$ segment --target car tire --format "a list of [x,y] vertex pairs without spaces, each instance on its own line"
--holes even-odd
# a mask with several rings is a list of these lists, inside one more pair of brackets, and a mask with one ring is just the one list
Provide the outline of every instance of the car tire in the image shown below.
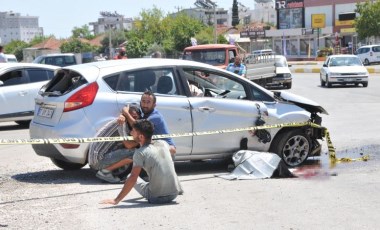
[[58,167],[65,170],[78,170],[84,167],[87,164],[71,163],[57,159],[51,158],[51,161]]
[[325,81],[323,81],[322,77],[322,73],[320,76],[320,78],[321,86],[324,87],[325,85]]
[[363,87],[367,87],[368,85],[368,83],[362,83]]
[[31,120],[25,120],[21,121],[14,121],[19,125],[25,127],[29,127]]
[[368,59],[365,59],[363,63],[365,65],[370,65],[370,63]]
[[311,150],[312,143],[311,140],[305,132],[301,129],[287,129],[276,136],[272,143],[269,151],[278,154],[282,158],[286,165],[291,167],[295,167],[301,165],[308,157]]
[[330,83],[327,75],[326,76],[326,84],[327,88],[331,88],[332,84]]

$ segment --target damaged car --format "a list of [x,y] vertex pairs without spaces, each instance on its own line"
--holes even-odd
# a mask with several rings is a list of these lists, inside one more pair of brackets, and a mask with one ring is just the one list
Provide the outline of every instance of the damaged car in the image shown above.
[[[217,131],[206,135],[185,135],[173,138],[177,148],[175,160],[178,161],[229,158],[234,153],[242,149],[277,153],[289,167],[299,166],[310,156],[318,156],[321,152],[321,142],[324,137],[324,127],[305,125],[301,126],[269,127],[275,124],[312,122],[321,126],[322,119],[319,114],[327,112],[316,103],[306,98],[287,92],[280,91],[272,92],[244,78],[238,78],[230,72],[202,63],[184,60],[162,59],[129,59],[89,63],[61,68],[50,82],[41,89],[35,101],[35,114],[30,126],[30,138],[84,138],[95,137],[104,125],[117,118],[124,106],[128,104],[139,104],[142,93],[147,90],[154,92],[157,98],[157,109],[164,117],[172,134],[178,134]],[[49,157],[55,165],[63,169],[79,169],[88,163],[90,143],[62,143],[60,144],[32,144],[34,151],[41,156]],[[245,128],[263,126],[269,128],[254,130]]]

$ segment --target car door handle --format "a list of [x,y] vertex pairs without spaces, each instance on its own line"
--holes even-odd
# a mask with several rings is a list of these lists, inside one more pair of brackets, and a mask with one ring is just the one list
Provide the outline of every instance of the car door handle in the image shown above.
[[26,91],[21,91],[18,93],[20,96],[24,96],[27,95],[28,92]]
[[199,111],[212,112],[216,111],[215,110],[215,108],[209,107],[199,107],[199,109],[198,107]]

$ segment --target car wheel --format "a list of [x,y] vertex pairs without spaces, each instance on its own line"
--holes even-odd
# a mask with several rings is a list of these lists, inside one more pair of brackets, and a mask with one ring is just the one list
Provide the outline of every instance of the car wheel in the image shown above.
[[21,121],[14,121],[21,126],[28,127],[29,127],[31,120],[25,120]]
[[76,170],[80,169],[86,165],[87,164],[71,163],[64,161],[52,158],[51,157],[51,161],[58,167],[65,170]]
[[300,129],[294,129],[292,130],[286,130],[285,132],[279,133],[273,141],[270,148],[270,152],[273,152],[279,155],[287,165],[291,167],[295,167],[301,165],[307,158],[310,152],[311,148],[311,141],[309,137]]
[[370,65],[370,63],[368,59],[365,59],[363,63],[365,65]]
[[363,85],[363,87],[367,87],[368,85],[368,83],[362,83]]
[[320,78],[321,86],[324,87],[325,85],[325,81],[323,81],[322,77],[322,73],[320,76]]
[[326,82],[327,88],[329,88],[333,85],[329,82],[329,79],[327,75],[326,76]]

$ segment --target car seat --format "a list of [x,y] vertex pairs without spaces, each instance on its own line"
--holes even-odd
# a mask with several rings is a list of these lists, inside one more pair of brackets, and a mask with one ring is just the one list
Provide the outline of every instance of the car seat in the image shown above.
[[157,93],[164,94],[168,94],[173,88],[173,82],[171,78],[172,77],[167,76],[163,76],[159,78],[157,85]]
[[156,79],[155,72],[151,70],[146,70],[144,71],[143,71],[136,73],[135,78],[135,84],[134,91],[137,92],[143,92],[147,90],[152,90],[152,87],[155,83]]

